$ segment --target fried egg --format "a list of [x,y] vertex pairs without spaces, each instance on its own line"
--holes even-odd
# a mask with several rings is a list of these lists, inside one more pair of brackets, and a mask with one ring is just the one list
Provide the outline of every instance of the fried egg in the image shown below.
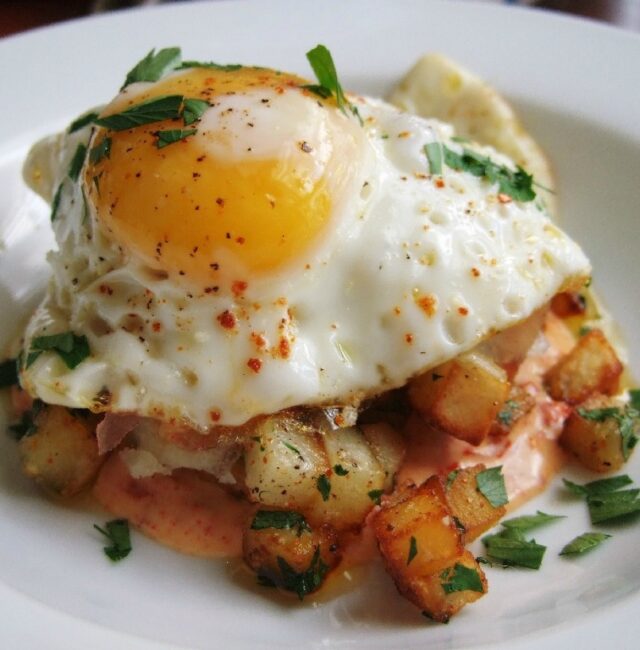
[[[53,272],[46,296],[27,328],[24,347],[27,359],[40,337],[68,331],[86,337],[90,354],[72,369],[55,350],[41,350],[22,371],[22,385],[45,402],[98,411],[125,412],[185,423],[204,432],[218,425],[239,425],[256,416],[299,405],[354,406],[476,346],[490,336],[523,321],[559,291],[581,286],[590,273],[589,263],[578,246],[551,221],[539,202],[513,200],[485,177],[443,165],[441,173],[431,173],[424,147],[437,141],[458,154],[464,150],[450,125],[406,113],[374,98],[349,97],[362,119],[306,87],[308,82],[296,76],[260,68],[193,68],[174,72],[158,82],[129,84],[101,113],[103,126],[90,125],[36,145],[24,169],[28,182],[55,202],[53,226],[59,249],[49,255]],[[176,95],[183,100],[182,116],[120,129],[104,126],[104,119]],[[474,145],[474,151],[512,170],[515,164],[491,148]],[[186,97],[197,110],[195,119],[185,119]]]

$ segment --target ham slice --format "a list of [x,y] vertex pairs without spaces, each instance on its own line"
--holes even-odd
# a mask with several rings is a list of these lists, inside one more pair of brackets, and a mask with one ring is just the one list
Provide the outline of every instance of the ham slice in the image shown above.
[[120,443],[141,421],[141,417],[135,414],[121,414],[107,413],[96,427],[96,434],[99,454],[102,455],[107,453],[117,447]]

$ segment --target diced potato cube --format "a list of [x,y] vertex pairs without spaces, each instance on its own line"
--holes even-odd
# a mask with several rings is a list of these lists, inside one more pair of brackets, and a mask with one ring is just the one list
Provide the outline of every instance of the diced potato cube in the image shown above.
[[494,507],[478,489],[476,475],[486,469],[484,465],[479,464],[472,467],[459,470],[447,488],[447,497],[451,512],[459,524],[464,530],[464,539],[465,543],[471,542],[487,530],[495,526],[504,515],[506,511],[504,506]]
[[328,471],[329,467],[320,434],[314,427],[302,422],[292,414],[287,413],[266,418],[256,429],[255,434],[248,442],[245,453],[245,483],[249,498],[253,501],[268,506],[305,513],[321,506],[321,496],[316,486],[318,476],[323,475]]
[[392,427],[388,423],[380,422],[375,424],[364,424],[359,427],[384,472],[384,482],[383,489],[390,490],[393,486],[394,477],[400,466],[404,457],[406,445],[402,436]]
[[19,445],[24,470],[27,475],[35,479],[43,488],[60,496],[67,497],[76,494],[89,484],[96,474],[104,459],[99,456],[95,433],[97,418],[89,412],[75,413],[64,407],[44,405],[35,418],[36,432],[21,439]]
[[[400,590],[403,595],[420,608],[426,616],[436,621],[445,623],[465,605],[475,601],[488,592],[488,584],[484,573],[472,554],[468,551],[464,551],[462,555],[449,566],[437,573],[416,578],[403,585]],[[461,573],[460,566],[468,570],[467,576],[468,588],[452,589],[451,576]],[[463,582],[460,587],[465,586]]]
[[260,578],[297,594],[300,598],[318,589],[322,584],[329,571],[336,566],[340,559],[338,543],[336,532],[329,525],[325,525],[313,530],[306,526],[302,528],[266,528],[255,530],[250,527],[245,531],[243,538],[243,557],[248,566],[257,573]]
[[383,491],[385,483],[385,473],[360,429],[356,427],[347,427],[333,430],[325,430],[323,437],[325,450],[331,470],[327,478],[327,484],[329,491],[328,497],[317,510],[316,518],[340,528],[360,526],[375,503],[368,493]]
[[412,578],[432,574],[442,570],[461,556],[464,549],[460,533],[451,517],[442,480],[438,476],[433,476],[420,486],[408,488],[400,492],[382,506],[375,516],[373,525],[378,544],[388,570],[401,591],[401,585],[407,584]]
[[535,403],[535,397],[523,387],[516,385],[512,385],[508,398],[504,403],[495,420],[490,431],[490,435],[495,436],[503,436],[508,434],[518,420],[532,409]]
[[600,329],[593,329],[579,339],[575,347],[567,355],[548,371],[545,378],[550,396],[554,399],[574,404],[580,403],[596,392],[610,395],[617,391],[619,378],[623,371],[623,367],[614,350]]
[[412,381],[409,387],[409,394],[412,405],[424,418],[443,431],[455,437],[477,446],[484,440],[492,426],[509,393],[510,385],[504,370],[485,357],[476,353],[468,353],[429,371]]
[[[560,444],[584,466],[592,471],[601,472],[615,471],[621,468],[625,461],[622,450],[622,443],[619,424],[615,417],[609,417],[599,421],[582,417],[576,408],[567,419],[560,437]],[[600,409],[619,406],[613,399],[601,396],[594,396],[580,406],[580,410]]]
[[551,300],[551,308],[555,315],[562,319],[585,314],[587,307],[587,302],[584,294],[577,292],[560,292]]

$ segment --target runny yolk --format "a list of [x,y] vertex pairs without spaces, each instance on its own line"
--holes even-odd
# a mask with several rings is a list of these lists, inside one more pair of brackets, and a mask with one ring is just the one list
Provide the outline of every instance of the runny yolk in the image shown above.
[[[186,126],[181,118],[138,126],[123,132],[100,128],[91,143],[94,148],[107,136],[111,139],[109,156],[88,165],[85,174],[85,186],[96,208],[98,219],[111,238],[130,254],[152,267],[205,287],[214,285],[221,280],[238,280],[238,272],[245,272],[244,279],[267,274],[285,266],[309,249],[318,238],[330,217],[332,204],[325,177],[321,176],[314,180],[304,176],[291,160],[255,158],[249,152],[240,160],[217,159],[198,137],[188,137],[162,148],[157,147],[158,131],[198,128],[199,122]],[[294,76],[256,68],[244,68],[231,72],[197,68],[157,83],[130,98],[125,90],[105,111],[105,115],[115,114],[158,96],[171,95],[203,99],[214,105],[218,97],[266,89],[279,95],[289,92],[309,94],[309,101],[322,101],[299,87],[305,81]]]

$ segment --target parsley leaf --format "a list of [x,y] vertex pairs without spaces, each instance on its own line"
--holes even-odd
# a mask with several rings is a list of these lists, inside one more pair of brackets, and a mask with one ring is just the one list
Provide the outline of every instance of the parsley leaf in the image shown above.
[[280,511],[258,510],[255,515],[250,527],[253,530],[261,530],[271,528],[283,530],[296,529],[298,538],[304,531],[311,532],[311,530],[303,516],[297,512],[289,511]]
[[627,475],[620,475],[608,478],[596,480],[583,485],[576,484],[564,478],[563,482],[570,491],[579,496],[595,496],[617,491],[624,487],[633,483],[632,479]]
[[303,459],[303,457],[300,452],[299,449],[290,443],[286,441],[282,441],[282,444],[288,449],[296,454],[301,458],[299,459]]
[[514,410],[518,407],[518,403],[513,400],[507,400],[504,404],[502,410],[498,413],[497,418],[502,425],[506,427],[510,426],[512,424],[514,415]]
[[408,566],[415,558],[418,552],[417,541],[415,537],[411,535],[410,541],[408,555],[406,563]]
[[154,48],[128,72],[124,83],[121,89],[135,82],[154,82],[159,80],[166,74],[178,68],[181,63],[181,49],[176,47],[161,49],[156,53]]
[[450,472],[449,473],[446,478],[446,487],[447,491],[451,487],[457,476],[459,474],[461,470],[459,469],[455,469]]
[[640,512],[640,489],[629,489],[596,495],[588,496],[587,503],[592,525],[615,519],[619,519]]
[[331,54],[327,47],[321,44],[306,53],[306,55],[320,85],[303,86],[307,89],[325,98],[335,94],[336,103],[339,109],[346,114],[347,107],[355,116],[356,113],[345,95],[338,78],[334,62]]
[[187,98],[184,100],[183,115],[183,119],[185,126],[187,126],[199,120],[204,113],[211,105],[205,100],[194,98]]
[[55,221],[59,207],[61,198],[61,194],[63,187],[63,183],[60,183],[53,197],[51,207],[51,222]]
[[180,64],[177,69],[198,68],[204,68],[227,72],[236,71],[244,67],[240,64],[220,64],[213,62],[203,62],[192,60],[185,61]]
[[92,147],[89,153],[89,159],[91,163],[95,165],[105,158],[110,158],[112,139],[109,137],[104,137],[101,142],[96,145]]
[[440,575],[441,585],[446,595],[453,593],[463,591],[473,591],[482,593],[484,589],[481,579],[476,569],[456,562],[455,565],[444,570]]
[[583,419],[598,422],[603,422],[610,418],[620,414],[620,409],[617,407],[608,407],[604,408],[588,409],[578,407],[577,412]]
[[169,145],[185,139],[190,136],[195,134],[198,131],[195,129],[173,129],[169,130],[163,130],[156,133],[158,139],[156,141],[156,147],[159,149],[163,148]]
[[9,430],[13,433],[16,440],[20,440],[24,437],[32,435],[38,430],[35,422],[38,415],[44,406],[44,402],[36,398],[33,403],[31,409],[24,412],[21,419],[18,423],[9,426]]
[[306,595],[318,589],[322,583],[328,571],[328,567],[320,557],[320,547],[318,546],[315,551],[309,567],[303,572],[299,573],[289,565],[283,557],[277,555],[277,561],[282,579],[282,587],[297,594],[301,601]]
[[52,351],[57,353],[62,359],[69,369],[73,369],[90,355],[90,351],[88,341],[85,335],[77,336],[72,331],[62,333],[32,338],[30,352],[27,358],[27,367],[31,365],[40,354],[45,351]]
[[90,124],[100,115],[96,112],[89,112],[79,117],[70,124],[68,128],[68,132],[69,134],[73,133]]
[[492,558],[500,561],[507,566],[518,566],[537,570],[540,566],[547,547],[538,544],[533,540],[529,541],[523,538],[521,532],[517,529],[507,529],[500,533],[482,538],[488,554]]
[[104,535],[111,544],[103,548],[105,554],[114,562],[121,560],[128,556],[132,549],[130,539],[129,525],[127,519],[116,519],[105,523],[106,530],[94,524],[94,528]]
[[517,529],[521,531],[527,531],[548,523],[549,523],[565,517],[562,515],[552,515],[539,511],[534,515],[526,515],[502,521],[502,526],[508,529]]
[[632,408],[637,411],[640,411],[640,389],[631,389],[628,391],[629,399],[629,403]]
[[536,196],[533,186],[533,178],[520,167],[515,171],[505,166],[498,165],[489,158],[464,147],[462,154],[443,146],[445,164],[455,170],[468,172],[478,177],[485,177],[489,182],[498,184],[499,192],[506,194],[515,200],[525,202],[533,200]]
[[345,469],[341,464],[338,464],[334,465],[333,470],[338,476],[346,476],[349,472],[349,470]]
[[329,499],[331,489],[331,485],[329,480],[325,474],[321,474],[317,479],[316,486],[322,497],[323,501],[328,501]]
[[442,172],[442,161],[443,157],[442,146],[441,142],[430,142],[423,147],[429,164],[429,170],[432,175],[441,174]]
[[17,359],[8,359],[0,363],[0,388],[4,388],[18,384],[18,370]]
[[380,505],[381,501],[381,496],[383,495],[384,491],[380,489],[375,489],[368,492],[368,496],[376,505]]
[[497,466],[478,473],[476,477],[477,485],[478,489],[493,507],[499,507],[509,502],[507,495],[501,466]]
[[182,95],[167,95],[165,96],[157,97],[135,105],[121,112],[96,119],[95,123],[99,125],[116,131],[120,131],[160,121],[179,118],[183,99]]
[[82,144],[78,144],[76,150],[69,166],[68,175],[73,181],[77,181],[85,159],[86,155],[87,149],[86,145]]
[[578,536],[564,546],[559,555],[580,555],[600,545],[602,542],[611,537],[611,535],[597,532],[589,532]]

